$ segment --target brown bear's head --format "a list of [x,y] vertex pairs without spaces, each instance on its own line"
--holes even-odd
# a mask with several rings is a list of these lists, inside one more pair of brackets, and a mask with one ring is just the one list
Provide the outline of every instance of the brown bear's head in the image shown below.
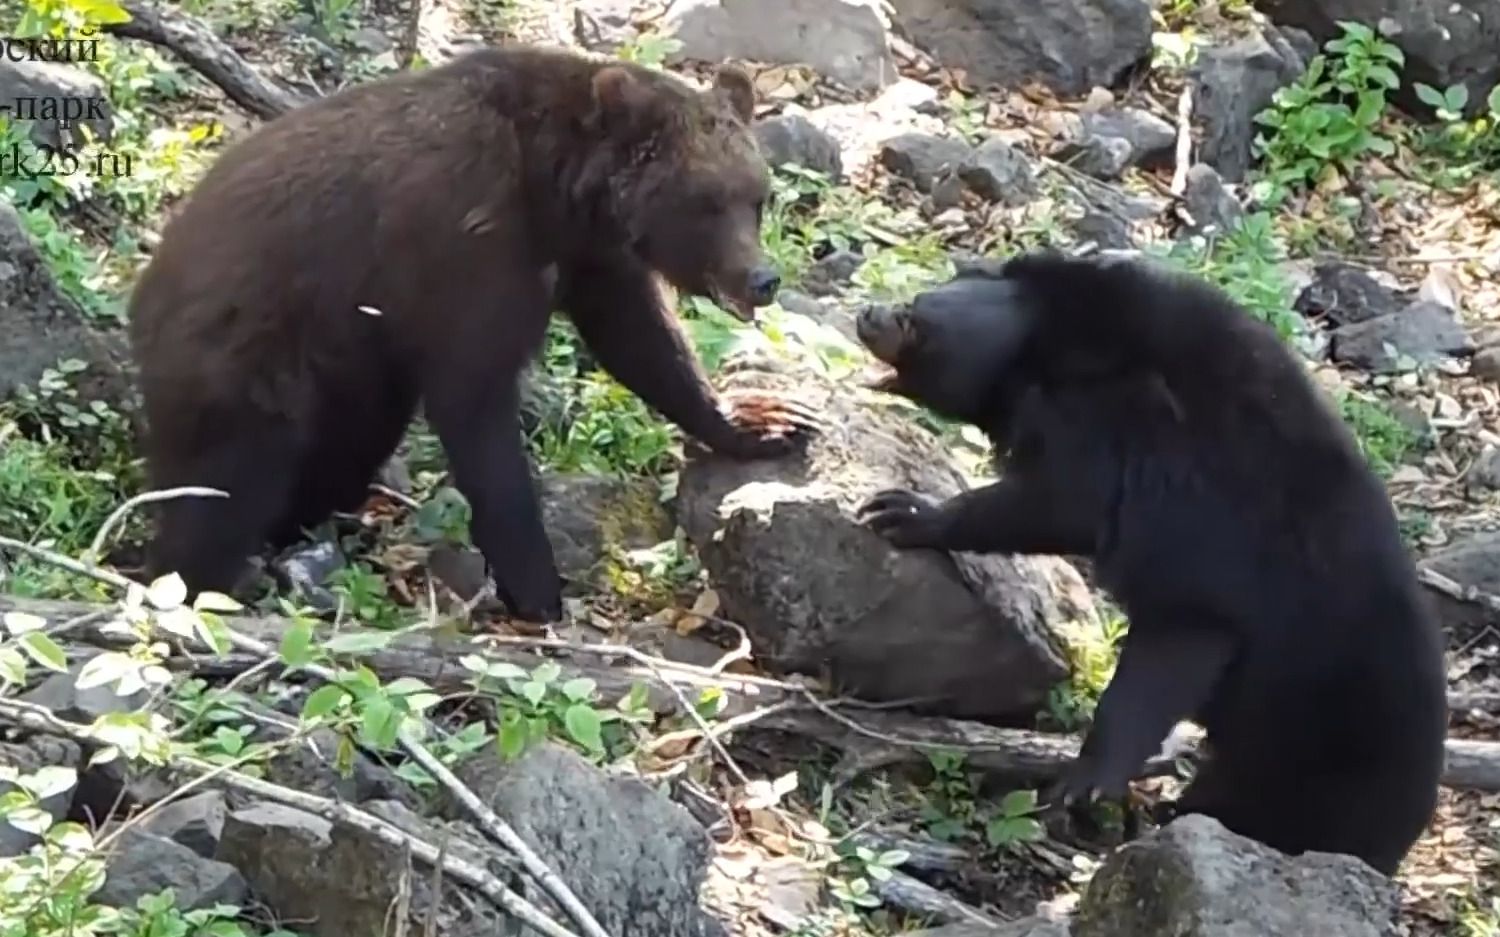
[[749,128],[753,116],[754,90],[749,76],[732,66],[719,69],[713,88],[699,92],[672,76],[625,65],[610,65],[598,71],[592,80],[596,117],[628,157],[610,181],[613,212],[629,233],[632,249],[677,289],[710,298],[743,320],[754,320],[756,308],[773,302],[781,281],[760,248],[760,227],[770,185],[769,169]]

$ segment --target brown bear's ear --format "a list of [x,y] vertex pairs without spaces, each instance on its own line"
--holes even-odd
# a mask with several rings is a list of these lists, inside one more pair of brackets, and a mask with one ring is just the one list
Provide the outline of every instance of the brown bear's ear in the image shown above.
[[725,65],[718,70],[715,77],[714,93],[726,99],[736,114],[744,123],[748,124],[753,120],[755,101],[755,89],[750,75],[742,69],[731,65]]
[[612,65],[600,69],[592,78],[592,94],[597,113],[606,120],[621,126],[635,123],[651,103],[650,90],[625,67]]

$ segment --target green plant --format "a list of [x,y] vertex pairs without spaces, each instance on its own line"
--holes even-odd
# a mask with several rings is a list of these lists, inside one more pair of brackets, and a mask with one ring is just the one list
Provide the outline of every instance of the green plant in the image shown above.
[[390,628],[399,625],[400,607],[389,597],[389,587],[384,576],[364,562],[356,562],[332,572],[329,578],[330,589],[341,601],[343,611],[358,620],[375,627]]
[[1388,477],[1418,443],[1417,435],[1393,414],[1388,406],[1378,399],[1346,390],[1337,397],[1341,416],[1350,427],[1370,464],[1381,477]]
[[1005,795],[998,806],[996,814],[988,819],[986,826],[986,842],[990,847],[1003,850],[1013,848],[1019,844],[1041,840],[1047,835],[1044,828],[1034,815],[1039,811],[1037,791],[1030,789],[1018,789]]
[[950,841],[964,836],[974,825],[978,815],[975,780],[964,768],[964,758],[961,753],[944,751],[929,751],[927,757],[935,775],[926,789],[926,797],[920,811],[920,817],[930,835],[939,840]]
[[1480,172],[1500,169],[1500,84],[1492,88],[1480,113],[1471,120],[1465,119],[1464,112],[1469,103],[1469,93],[1466,85],[1456,84],[1442,91],[1421,82],[1414,85],[1418,98],[1433,108],[1439,124],[1435,130],[1426,128],[1421,132],[1419,170],[1437,186],[1446,188],[1465,184]]
[[616,54],[620,59],[653,68],[660,68],[668,57],[682,48],[682,42],[673,36],[665,35],[652,31],[645,31],[635,36],[632,40],[621,45]]
[[1371,27],[1355,22],[1340,22],[1342,35],[1324,44],[1329,56],[1316,55],[1298,81],[1277,91],[1271,106],[1256,116],[1256,121],[1269,131],[1256,137],[1255,148],[1262,161],[1260,177],[1253,187],[1253,194],[1266,205],[1278,205],[1289,193],[1319,181],[1332,167],[1347,170],[1354,160],[1368,153],[1389,157],[1395,150],[1394,142],[1380,132],[1379,125],[1386,108],[1388,94],[1400,88],[1397,70],[1405,64],[1400,48],[1377,35]]
[[892,877],[894,870],[911,857],[906,850],[888,850],[880,853],[847,840],[841,840],[836,849],[839,861],[836,873],[829,876],[830,893],[844,905],[856,908],[871,909],[879,907],[882,902],[874,887],[876,883],[888,881]]
[[1291,307],[1290,285],[1282,268],[1286,253],[1277,237],[1270,216],[1264,213],[1253,213],[1243,218],[1221,237],[1195,237],[1176,242],[1164,253],[1158,249],[1153,251],[1168,262],[1215,283],[1257,317],[1271,324],[1283,338],[1288,339],[1306,332],[1305,322]]
[[458,662],[473,674],[467,682],[479,693],[495,701],[499,712],[497,746],[502,758],[516,758],[534,744],[549,737],[565,738],[594,760],[602,760],[625,739],[623,726],[652,721],[644,686],[635,685],[616,708],[597,707],[597,685],[593,679],[582,677],[560,682],[561,668],[553,661],[544,661],[529,672],[514,664],[488,660],[477,655],[467,655]]

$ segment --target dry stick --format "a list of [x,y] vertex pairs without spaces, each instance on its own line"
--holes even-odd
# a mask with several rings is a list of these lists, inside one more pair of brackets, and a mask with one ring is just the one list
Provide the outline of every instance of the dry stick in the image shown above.
[[93,559],[99,557],[112,530],[121,523],[131,510],[141,505],[190,496],[219,497],[227,498],[230,494],[219,489],[197,486],[187,486],[161,490],[144,492],[128,499],[113,512],[100,527],[86,554]]
[[[575,933],[554,922],[524,898],[513,892],[488,871],[456,857],[443,857],[439,849],[406,832],[393,824],[347,803],[317,796],[251,777],[190,756],[177,756],[171,763],[201,776],[214,775],[214,783],[228,786],[255,797],[295,808],[335,823],[359,829],[395,848],[410,848],[412,854],[429,865],[439,865],[448,873],[477,890],[494,904],[546,937],[580,937]],[[63,736],[84,744],[92,745],[100,742],[87,727],[60,719],[44,707],[0,698],[0,719],[43,733]]]
[[1170,188],[1173,195],[1180,196],[1185,192],[1188,171],[1190,163],[1192,139],[1191,132],[1191,119],[1193,108],[1193,95],[1191,82],[1186,82],[1178,99],[1177,116],[1177,135],[1175,153],[1175,166]]
[[1487,593],[1472,586],[1463,585],[1448,577],[1432,569],[1423,567],[1418,569],[1418,580],[1423,584],[1457,601],[1476,604],[1495,614],[1500,614],[1500,597]]
[[[398,738],[404,750],[453,794],[478,820],[482,828],[517,856],[526,870],[559,905],[586,931],[587,937],[609,937],[608,933],[563,881],[511,827],[482,801],[420,742],[410,736],[410,723]],[[12,547],[37,558],[126,590],[139,584],[120,574],[7,538],[0,538],[0,547]],[[232,646],[265,658],[277,658],[277,652],[265,643],[230,630],[227,636]],[[319,664],[308,663],[302,669],[329,683],[338,683],[337,674]]]

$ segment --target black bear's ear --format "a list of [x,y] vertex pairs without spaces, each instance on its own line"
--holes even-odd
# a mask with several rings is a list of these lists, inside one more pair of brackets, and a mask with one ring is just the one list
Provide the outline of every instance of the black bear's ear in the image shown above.
[[726,65],[719,68],[715,76],[714,93],[725,99],[742,122],[748,124],[753,120],[755,101],[755,89],[750,75],[741,68],[731,65]]
[[592,93],[596,116],[615,126],[628,126],[637,123],[652,104],[651,92],[640,79],[624,67],[611,65],[600,69],[592,78]]

